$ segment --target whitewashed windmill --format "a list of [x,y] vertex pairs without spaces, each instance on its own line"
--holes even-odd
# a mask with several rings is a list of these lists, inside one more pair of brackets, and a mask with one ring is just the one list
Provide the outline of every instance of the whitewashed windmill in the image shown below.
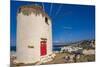
[[17,18],[17,42],[16,40],[17,46],[16,44],[17,48],[17,62],[19,63],[23,63],[27,64],[28,63],[35,63],[39,61],[41,61],[41,59],[52,55],[52,25],[50,17],[44,12],[42,7],[41,6],[33,5],[24,5],[26,6],[22,6],[18,9]]

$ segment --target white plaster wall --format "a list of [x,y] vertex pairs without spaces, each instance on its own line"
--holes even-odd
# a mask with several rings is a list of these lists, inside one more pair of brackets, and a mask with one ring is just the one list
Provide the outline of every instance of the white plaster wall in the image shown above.
[[[49,32],[48,37],[48,44],[52,44],[52,28],[51,21],[49,19],[49,22],[48,31],[49,29],[48,34]],[[52,54],[52,45],[48,45],[48,53],[47,51],[48,55],[51,54]]]
[[[45,17],[41,17],[43,16],[41,14],[37,16],[34,15],[36,14],[32,14],[28,16],[24,15],[21,13],[17,15],[17,58],[18,62],[25,63],[33,63],[40,60],[41,56],[40,55],[40,38],[47,38],[47,55],[51,54],[52,52],[52,41],[51,26],[51,22],[49,21],[50,22],[50,26],[49,27],[46,23],[45,25]],[[35,47],[33,48],[28,48],[28,45],[32,45]]]

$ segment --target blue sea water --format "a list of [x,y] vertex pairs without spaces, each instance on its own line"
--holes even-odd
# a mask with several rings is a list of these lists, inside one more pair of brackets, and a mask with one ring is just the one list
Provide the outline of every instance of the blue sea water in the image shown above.
[[16,46],[11,46],[10,49],[10,51],[16,51]]

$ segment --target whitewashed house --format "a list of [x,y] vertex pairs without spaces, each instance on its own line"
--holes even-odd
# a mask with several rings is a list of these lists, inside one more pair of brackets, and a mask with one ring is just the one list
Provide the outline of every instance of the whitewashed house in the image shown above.
[[[52,56],[52,31],[51,33],[52,29],[52,26],[50,17],[44,12],[42,7],[41,6],[33,5],[24,5],[26,6],[22,6],[18,9],[17,18],[17,63],[22,63],[26,64],[31,63],[35,63],[40,61],[42,62],[41,60],[48,57],[48,56]],[[47,62],[46,60],[45,62]]]
[[93,49],[88,49],[90,50],[84,49],[83,52],[83,54],[88,55],[94,55],[95,54],[95,50]]
[[61,52],[66,51],[68,52],[77,51],[83,48],[71,46],[65,46],[67,47],[62,47],[61,50]]

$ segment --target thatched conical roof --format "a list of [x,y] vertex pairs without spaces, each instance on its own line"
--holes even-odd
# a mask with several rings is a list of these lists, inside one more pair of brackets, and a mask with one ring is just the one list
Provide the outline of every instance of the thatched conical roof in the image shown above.
[[50,18],[43,10],[43,7],[38,5],[24,5],[20,7],[19,6],[18,13],[22,12],[24,15],[29,15],[33,13],[33,14],[37,15],[42,14],[42,16],[44,16]]

